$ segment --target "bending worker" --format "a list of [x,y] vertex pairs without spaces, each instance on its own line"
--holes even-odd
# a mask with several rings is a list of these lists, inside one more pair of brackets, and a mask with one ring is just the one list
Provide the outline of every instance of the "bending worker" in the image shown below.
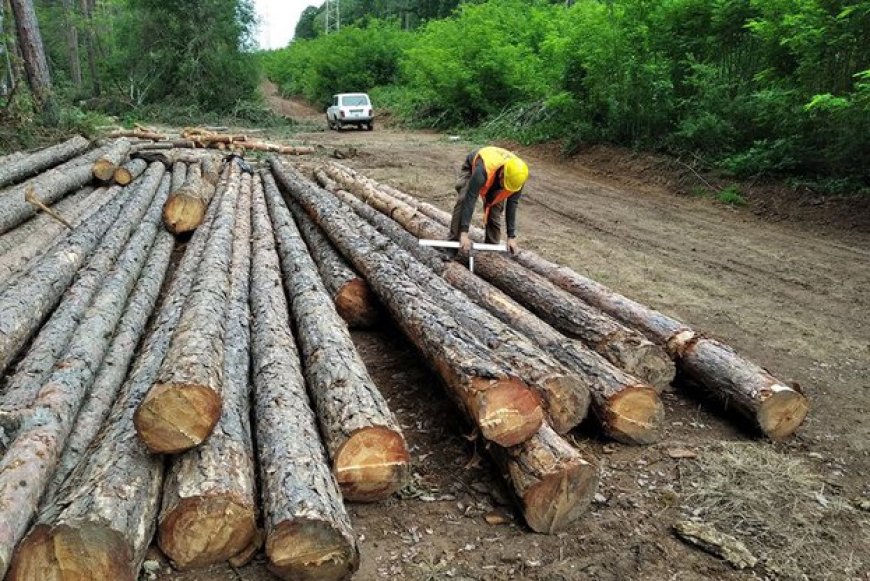
[[516,214],[523,187],[528,177],[528,168],[525,162],[510,151],[496,147],[489,146],[472,151],[467,157],[461,168],[459,177],[455,186],[458,196],[453,212],[450,230],[450,240],[459,240],[462,252],[468,252],[471,246],[469,230],[473,213],[478,197],[483,199],[485,226],[485,242],[491,244],[500,244],[502,231],[501,218],[505,216],[508,249],[513,253],[517,253],[516,234]]

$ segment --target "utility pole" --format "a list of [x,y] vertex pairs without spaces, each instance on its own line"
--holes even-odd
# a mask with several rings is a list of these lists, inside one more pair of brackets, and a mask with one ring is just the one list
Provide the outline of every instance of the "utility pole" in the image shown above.
[[333,32],[340,32],[340,0],[326,0],[325,7],[326,8],[325,15],[325,34],[329,34]]

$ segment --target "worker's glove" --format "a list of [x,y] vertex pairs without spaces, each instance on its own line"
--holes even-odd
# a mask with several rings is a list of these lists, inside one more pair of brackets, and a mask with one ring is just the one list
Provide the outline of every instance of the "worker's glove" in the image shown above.
[[469,235],[466,231],[460,234],[460,252],[466,254],[470,251],[471,247],[471,240]]
[[516,241],[516,238],[508,238],[507,242],[508,250],[509,250],[511,254],[517,254],[519,250],[518,245]]

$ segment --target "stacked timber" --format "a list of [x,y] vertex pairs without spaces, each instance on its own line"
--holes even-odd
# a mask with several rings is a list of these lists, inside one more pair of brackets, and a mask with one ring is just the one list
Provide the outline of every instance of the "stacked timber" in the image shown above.
[[231,278],[223,361],[222,410],[220,418],[211,435],[203,444],[172,459],[165,481],[158,530],[158,540],[161,548],[179,570],[189,569],[229,560],[248,548],[257,539],[254,458],[250,426],[249,344],[250,214],[252,183],[249,175],[244,174],[236,206],[230,269]]
[[330,469],[325,450],[319,439],[316,417],[309,404],[297,349],[290,326],[288,307],[282,286],[279,259],[276,252],[275,239],[262,191],[256,190],[253,207],[253,247],[251,284],[252,350],[256,428],[266,539],[265,548],[272,570],[284,579],[343,579],[357,569],[359,561],[358,549],[348,516],[342,504],[337,482]]
[[16,543],[21,540],[51,479],[81,406],[103,360],[131,292],[147,259],[156,234],[161,208],[168,191],[168,180],[161,180],[163,168],[159,166],[155,189],[140,189],[139,195],[149,200],[150,205],[139,232],[143,235],[130,238],[115,266],[86,311],[63,355],[28,408],[27,414],[0,462],[0,506],[15,506],[19,509],[8,515],[0,532],[0,575],[5,574]]
[[368,251],[371,245],[346,219],[345,213],[329,195],[284,167],[279,161],[272,159],[271,166],[276,178],[306,210],[312,218],[330,237],[336,246],[364,276],[407,336],[444,380],[452,396],[466,412],[485,439],[503,446],[516,445],[530,438],[542,424],[543,414],[538,395],[503,362],[493,357],[491,351],[470,331],[460,324],[386,254]]
[[112,181],[116,171],[126,157],[130,150],[131,146],[130,142],[126,139],[121,138],[115,141],[107,147],[107,150],[95,161],[92,169],[94,177],[98,180],[105,182]]
[[43,507],[35,524],[17,550],[9,578],[18,581],[62,578],[66,575],[99,579],[135,580],[154,534],[163,479],[164,458],[150,454],[136,435],[133,422],[134,412],[155,381],[190,292],[217,209],[216,203],[210,210],[202,227],[195,232],[177,269],[157,315],[102,429],[79,463],[57,492],[53,501]]
[[46,170],[86,151],[89,146],[89,141],[82,136],[76,136],[66,141],[43,149],[33,153],[0,163],[0,188],[17,182]]
[[405,484],[410,470],[410,457],[400,428],[357,352],[346,326],[338,314],[270,173],[262,172],[266,196],[276,237],[293,320],[305,363],[305,375],[335,476],[346,500],[371,502],[387,498]]
[[362,329],[371,327],[378,321],[380,314],[376,299],[364,278],[358,275],[335,249],[320,229],[295,202],[290,201],[289,206],[292,211],[299,230],[316,264],[321,277],[339,313],[350,328]]
[[[729,408],[735,408],[769,437],[776,440],[790,437],[802,424],[809,410],[809,404],[805,395],[739,354],[732,348],[695,330],[683,323],[626,297],[568,268],[549,261],[532,251],[522,250],[514,258],[516,262],[601,311],[644,333],[649,339],[664,347],[683,373],[722,401]],[[416,210],[446,226],[451,222],[450,214],[384,184],[376,184],[380,191],[411,206]],[[359,179],[363,177],[346,167],[332,164],[338,171]],[[482,241],[485,235],[480,228],[472,228],[471,235],[476,240]]]
[[175,234],[180,234],[192,231],[201,224],[207,208],[215,189],[214,185],[203,176],[203,166],[199,163],[195,163],[188,166],[183,185],[172,192],[163,211],[164,222],[168,230]]
[[231,163],[225,192],[198,270],[198,275],[156,382],[138,409],[135,418],[136,430],[145,445],[154,453],[179,453],[200,445],[210,434],[221,416],[223,373],[223,345],[226,334],[226,312],[229,296],[234,210],[241,183],[239,164]]
[[[431,249],[420,246],[417,239],[393,220],[337,186],[325,173],[317,171],[317,178],[345,204],[408,252],[418,258],[436,273],[503,322],[524,334],[579,377],[591,397],[591,406],[606,435],[621,442],[632,444],[648,444],[658,439],[660,425],[664,415],[664,408],[655,389],[618,368],[580,342],[567,338],[498,289],[472,274],[458,263]],[[575,391],[549,401],[548,418],[553,428],[560,433],[564,433],[580,422],[585,414],[585,403],[590,397]]]
[[144,172],[149,163],[142,159],[131,159],[131,160],[117,167],[113,174],[113,180],[116,184],[126,186]]

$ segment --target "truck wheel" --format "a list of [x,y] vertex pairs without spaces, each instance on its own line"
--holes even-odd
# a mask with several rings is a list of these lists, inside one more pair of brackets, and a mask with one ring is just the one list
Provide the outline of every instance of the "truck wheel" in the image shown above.
[[366,125],[366,130],[368,131],[372,131],[373,129],[373,122],[368,122]]

